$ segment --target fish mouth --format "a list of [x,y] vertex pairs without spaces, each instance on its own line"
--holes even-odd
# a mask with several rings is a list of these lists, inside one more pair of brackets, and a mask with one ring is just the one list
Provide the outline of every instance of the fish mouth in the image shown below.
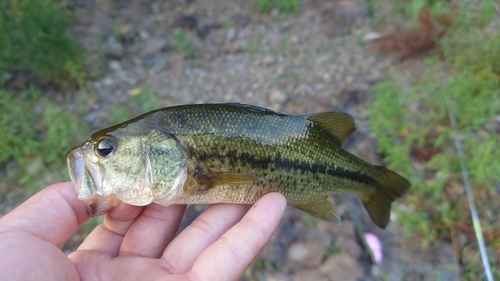
[[87,206],[87,210],[90,216],[95,217],[105,214],[108,211],[113,207],[118,204],[119,200],[115,196],[103,194],[102,183],[102,173],[98,164],[90,162],[85,158],[81,148],[77,147],[69,151],[67,155],[67,163],[70,176],[73,183],[79,199],[85,202]]

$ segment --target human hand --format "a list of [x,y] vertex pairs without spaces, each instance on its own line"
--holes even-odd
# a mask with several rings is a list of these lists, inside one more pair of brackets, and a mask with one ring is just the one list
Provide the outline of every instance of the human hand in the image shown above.
[[67,256],[59,249],[75,230],[89,218],[83,201],[78,200],[72,184],[66,182],[53,185],[41,191],[14,210],[0,219],[0,280],[237,280],[268,241],[275,230],[284,211],[286,204],[284,197],[278,193],[267,194],[252,206],[229,204],[212,205],[175,238],[176,233],[185,209],[184,205],[174,205],[165,207],[154,204],[144,207],[131,206],[121,203],[105,215],[103,223],[95,228],[76,251]]

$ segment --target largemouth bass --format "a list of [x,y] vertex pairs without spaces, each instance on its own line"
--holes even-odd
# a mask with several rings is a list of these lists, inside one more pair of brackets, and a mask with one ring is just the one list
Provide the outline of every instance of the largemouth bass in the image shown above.
[[198,204],[231,203],[252,204],[268,192],[278,192],[283,194],[289,204],[316,217],[333,222],[340,222],[335,206],[328,199],[329,194],[344,192],[353,193],[357,195],[377,226],[385,228],[389,222],[391,203],[406,193],[411,185],[407,180],[384,167],[371,165],[342,149],[341,144],[355,129],[353,118],[349,114],[338,112],[329,112],[298,116],[288,115],[249,105],[235,104],[203,104],[178,106],[156,110],[131,120],[94,133],[82,146],[74,148],[68,152],[67,159],[70,175],[80,199],[87,203],[89,214],[93,216],[102,215],[121,201],[134,205],[143,206],[154,202],[166,206],[173,204]]

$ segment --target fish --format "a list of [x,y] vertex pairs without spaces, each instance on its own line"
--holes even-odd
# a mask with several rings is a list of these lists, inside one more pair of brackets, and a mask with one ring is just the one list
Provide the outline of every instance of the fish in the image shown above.
[[236,103],[222,104],[206,104],[182,105],[158,109],[117,125],[96,132],[82,145],[71,149],[67,154],[67,163],[71,179],[80,199],[84,201],[91,216],[101,216],[121,201],[132,205],[143,206],[154,203],[166,206],[173,204],[206,204],[227,203],[252,204],[267,193],[279,191],[286,199],[288,204],[313,216],[334,223],[340,223],[340,217],[328,195],[339,193],[351,193],[357,195],[375,224],[384,229],[389,223],[392,202],[401,197],[409,190],[410,184],[406,179],[385,167],[372,165],[344,150],[341,143],[356,130],[353,117],[344,112],[324,112],[298,116],[285,114],[256,106]]

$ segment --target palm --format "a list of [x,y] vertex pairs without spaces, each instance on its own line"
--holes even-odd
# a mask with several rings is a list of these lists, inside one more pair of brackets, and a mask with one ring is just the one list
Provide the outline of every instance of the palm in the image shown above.
[[[28,201],[20,211],[15,211],[0,220],[0,255],[8,254],[11,265],[4,263],[6,270],[0,269],[0,276],[17,277],[26,277],[31,275],[33,279],[62,280],[74,279],[89,280],[234,280],[238,279],[272,234],[278,223],[285,206],[284,198],[277,194],[266,195],[248,211],[249,206],[228,204],[223,204],[211,206],[180,234],[175,236],[184,211],[184,206],[178,205],[164,207],[153,204],[144,208],[121,204],[106,215],[103,224],[98,226],[87,238],[78,249],[67,257],[58,249],[80,223],[88,219],[83,203],[76,199],[73,191],[56,185],[50,188],[57,191],[59,198],[48,197],[47,202],[39,202]],[[24,263],[30,271],[14,271]],[[53,208],[40,210],[47,203]]]

